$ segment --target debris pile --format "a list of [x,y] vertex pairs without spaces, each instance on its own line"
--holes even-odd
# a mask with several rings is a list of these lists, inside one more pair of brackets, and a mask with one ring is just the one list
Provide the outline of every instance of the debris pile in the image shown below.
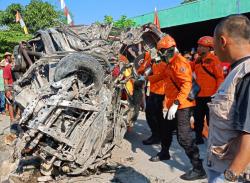
[[[68,27],[64,26],[38,31],[32,39],[26,42],[22,42],[14,48],[15,63],[14,74],[18,79],[14,85],[15,100],[22,112],[22,117],[18,122],[19,126],[18,137],[15,143],[15,159],[19,162],[18,171],[23,171],[23,166],[27,166],[33,159],[38,162],[41,174],[48,176],[84,174],[87,170],[93,170],[103,165],[110,156],[114,146],[120,143],[123,138],[128,126],[137,119],[142,95],[142,83],[138,80],[139,76],[136,72],[136,68],[144,52],[149,49],[154,54],[156,44],[162,35],[153,24],[149,24],[139,28],[132,28],[126,31],[117,29],[109,25],[94,25],[88,26],[80,26]],[[135,86],[131,95],[126,89],[126,84],[129,80],[133,80],[134,85],[138,84],[139,88]],[[128,59],[127,63],[119,62],[119,54],[125,55]],[[111,74],[115,66],[119,66],[119,74],[115,77]],[[132,72],[128,77],[124,77],[124,70],[130,68]]]

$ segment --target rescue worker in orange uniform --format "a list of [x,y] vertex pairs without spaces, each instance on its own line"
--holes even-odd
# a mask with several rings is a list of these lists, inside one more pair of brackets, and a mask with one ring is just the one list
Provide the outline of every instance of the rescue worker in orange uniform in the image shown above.
[[195,106],[195,101],[189,101],[188,96],[192,87],[192,70],[189,61],[182,56],[178,51],[176,47],[176,42],[171,36],[167,35],[158,42],[157,47],[161,59],[167,63],[167,68],[165,71],[165,94],[167,99],[166,102],[166,106],[168,109],[167,116],[160,126],[161,132],[161,143],[162,149],[156,156],[152,156],[150,160],[154,162],[162,160],[166,160],[170,159],[169,149],[172,141],[172,134],[175,129],[177,130],[177,138],[179,143],[184,150],[190,161],[193,166],[193,169],[187,172],[179,178],[186,180],[194,180],[206,178],[206,174],[203,168],[201,159],[199,157],[199,150],[197,146],[193,143],[192,135],[192,131],[190,125],[191,112],[193,107]]
[[211,96],[214,95],[220,85],[224,79],[223,70],[220,62],[218,58],[211,52],[213,49],[213,38],[209,36],[204,36],[199,39],[197,43],[198,43],[197,54],[198,52],[199,56],[195,61],[193,66],[193,70],[196,76],[196,80],[201,89],[196,100],[196,107],[194,113],[194,121],[195,119],[194,127],[196,134],[196,138],[195,140],[196,144],[203,144],[204,142],[202,136],[202,132],[204,125],[204,119],[206,115],[207,124],[209,124],[209,109],[207,103],[211,101]]
[[[148,139],[144,140],[143,139],[143,144],[146,145],[150,145],[160,143],[160,124],[164,120],[163,117],[163,102],[165,97],[164,84],[164,77],[163,73],[165,72],[166,66],[167,64],[164,62],[158,62],[154,60],[152,61],[151,57],[149,52],[146,52],[145,55],[143,64],[142,62],[137,70],[138,74],[144,75],[144,79],[150,82],[150,92],[149,96],[146,97],[146,111],[145,109],[147,123],[151,130],[151,135]],[[147,74],[145,73],[147,69],[151,69],[151,74],[147,76]]]

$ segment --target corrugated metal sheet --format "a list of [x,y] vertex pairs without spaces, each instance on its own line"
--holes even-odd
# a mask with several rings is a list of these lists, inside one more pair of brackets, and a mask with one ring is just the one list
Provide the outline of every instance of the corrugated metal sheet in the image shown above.
[[[161,26],[161,28],[170,27],[180,25],[197,22],[213,19],[224,17],[231,14],[244,13],[250,12],[250,0],[199,0],[199,1],[181,5],[177,7],[168,9],[162,10],[158,12],[159,17]],[[142,25],[153,21],[154,12],[140,16],[135,17],[131,18],[136,22],[136,25]]]

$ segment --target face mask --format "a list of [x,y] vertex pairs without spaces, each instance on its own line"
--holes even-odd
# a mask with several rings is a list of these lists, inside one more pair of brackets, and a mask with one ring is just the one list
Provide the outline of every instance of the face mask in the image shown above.
[[164,62],[169,63],[170,59],[174,56],[175,50],[175,49],[176,48],[172,47],[168,49],[161,49],[158,53],[162,61],[166,61]]

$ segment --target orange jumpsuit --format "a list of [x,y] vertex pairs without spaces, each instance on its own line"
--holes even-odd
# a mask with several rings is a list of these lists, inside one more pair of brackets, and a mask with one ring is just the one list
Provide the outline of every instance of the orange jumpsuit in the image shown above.
[[[201,88],[201,90],[198,95],[198,97],[209,97],[215,94],[215,93],[220,85],[223,81],[224,79],[223,70],[221,66],[221,64],[218,58],[218,57],[211,53],[209,53],[202,59],[198,58],[193,64],[193,71],[195,72],[196,76],[196,80],[198,84]],[[204,67],[211,73],[215,76],[215,78],[209,75],[203,68]]]
[[[223,81],[224,79],[223,70],[221,66],[221,64],[219,60],[215,55],[211,53],[207,53],[207,55],[203,58],[199,57],[192,65],[193,71],[194,71],[196,76],[196,80],[201,89],[196,100],[196,105],[197,105],[194,112],[194,118],[195,120],[194,127],[196,134],[196,143],[203,143],[202,135],[206,137],[208,136],[209,113],[209,109],[207,105],[207,103],[211,101],[211,96],[214,95],[220,85]],[[204,121],[205,116],[206,117],[206,121]]]
[[175,54],[173,58],[170,61],[165,72],[165,95],[166,97],[165,106],[169,109],[175,100],[178,100],[180,104],[178,109],[181,109],[195,106],[195,101],[189,101],[187,98],[189,93],[190,93],[192,86],[192,71],[191,67],[189,63],[181,54]]
[[161,152],[165,154],[169,154],[169,149],[172,143],[173,131],[177,128],[177,138],[180,146],[184,148],[186,154],[189,158],[195,170],[196,169],[202,169],[202,162],[199,158],[199,150],[196,145],[195,146],[193,142],[192,131],[190,125],[190,119],[193,105],[195,107],[195,101],[190,101],[187,99],[192,87],[192,70],[188,60],[178,53],[176,53],[170,60],[167,68],[165,72],[165,84],[166,106],[169,110],[173,104],[174,100],[178,100],[179,104],[178,109],[175,114],[175,118],[171,120],[166,119],[160,126],[161,132],[161,144],[162,148]]
[[164,72],[165,72],[167,68],[167,64],[165,62],[161,62],[159,63],[153,63],[152,67],[153,73],[152,75],[148,76],[148,80],[150,83],[150,92],[161,95],[165,95],[165,81]]
[[144,144],[150,144],[154,141],[159,141],[160,137],[160,123],[164,122],[163,115],[163,104],[165,92],[164,89],[165,88],[164,73],[166,69],[167,65],[165,62],[153,63],[151,63],[151,56],[150,58],[148,51],[145,55],[145,57],[144,61],[140,66],[140,67],[137,71],[138,73],[143,74],[146,68],[151,65],[152,71],[152,75],[148,76],[148,80],[150,83],[150,95],[146,97],[146,110],[145,110],[147,122],[150,128],[152,133],[151,137],[147,140],[143,141]]

